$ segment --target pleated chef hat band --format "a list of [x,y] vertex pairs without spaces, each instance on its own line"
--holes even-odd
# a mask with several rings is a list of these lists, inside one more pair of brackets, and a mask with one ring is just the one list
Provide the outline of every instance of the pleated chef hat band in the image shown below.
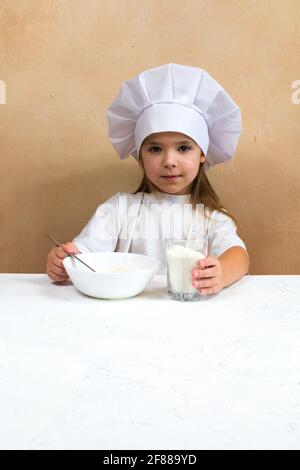
[[192,138],[201,148],[206,156],[206,160],[203,166],[205,170],[212,166],[230,160],[235,152],[241,131],[241,116],[240,109],[221,85],[210,76],[205,70],[195,67],[169,63],[140,73],[132,79],[123,82],[120,92],[107,110],[110,141],[121,159],[125,159],[132,155],[138,160],[140,148],[144,139],[153,133],[169,131],[179,132]]
[[145,138],[154,133],[168,131],[179,132],[185,134],[193,139],[200,146],[206,156],[207,153],[209,142],[208,130],[206,122],[203,116],[197,111],[193,109],[177,103],[158,103],[150,106],[143,111],[137,120],[135,130],[135,135],[136,151],[139,156],[140,148]]

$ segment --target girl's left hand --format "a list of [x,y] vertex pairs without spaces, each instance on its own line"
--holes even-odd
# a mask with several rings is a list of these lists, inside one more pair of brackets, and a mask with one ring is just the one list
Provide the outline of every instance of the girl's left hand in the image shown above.
[[217,257],[210,256],[197,262],[198,267],[192,270],[192,282],[194,287],[198,288],[201,294],[213,294],[217,293],[222,290],[225,285],[223,272],[221,263]]

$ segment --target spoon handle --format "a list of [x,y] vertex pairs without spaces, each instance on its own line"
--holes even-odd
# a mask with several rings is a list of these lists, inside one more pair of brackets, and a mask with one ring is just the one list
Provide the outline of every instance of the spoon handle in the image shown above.
[[[95,270],[90,266],[74,254],[68,253],[67,252],[68,256],[70,256],[76,258],[76,260],[77,260],[83,264],[92,271],[95,272],[97,271]],[[46,235],[50,240],[54,242],[57,247],[62,247],[62,244],[58,242],[55,238],[48,234],[46,234]]]

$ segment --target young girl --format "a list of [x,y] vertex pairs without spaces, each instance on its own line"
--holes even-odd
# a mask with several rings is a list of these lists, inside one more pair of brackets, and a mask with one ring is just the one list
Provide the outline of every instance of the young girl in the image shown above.
[[135,194],[117,193],[101,204],[83,230],[73,241],[51,250],[47,260],[47,274],[53,281],[62,282],[68,278],[61,261],[70,253],[105,251],[118,251],[139,253],[156,257],[161,261],[160,273],[165,273],[165,238],[188,239],[200,238],[205,234],[210,237],[211,244],[209,256],[199,262],[192,273],[194,287],[198,288],[201,294],[214,294],[244,276],[249,271],[249,258],[245,245],[236,232],[237,224],[233,216],[222,206],[205,173],[209,167],[230,160],[234,154],[241,131],[240,109],[222,87],[203,69],[175,64],[167,64],[143,72],[132,79],[124,82],[118,95],[108,110],[109,138],[122,160],[132,155],[138,160],[144,178]]

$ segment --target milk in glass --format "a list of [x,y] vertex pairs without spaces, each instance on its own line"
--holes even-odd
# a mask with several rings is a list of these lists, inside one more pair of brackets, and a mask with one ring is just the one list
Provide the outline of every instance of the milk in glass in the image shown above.
[[199,291],[192,283],[192,270],[197,267],[198,267],[197,262],[207,256],[208,250],[207,238],[202,240],[166,240],[166,260],[167,268],[168,290],[169,295],[176,300],[188,301],[199,300],[205,296],[200,295]]

